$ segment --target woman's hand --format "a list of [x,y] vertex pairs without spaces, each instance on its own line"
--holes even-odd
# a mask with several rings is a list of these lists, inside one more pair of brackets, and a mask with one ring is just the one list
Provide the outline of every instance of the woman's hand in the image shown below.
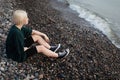
[[45,40],[45,41],[49,43],[50,41],[47,35],[45,33],[43,36]]
[[24,47],[24,51],[26,51],[28,48],[29,47]]

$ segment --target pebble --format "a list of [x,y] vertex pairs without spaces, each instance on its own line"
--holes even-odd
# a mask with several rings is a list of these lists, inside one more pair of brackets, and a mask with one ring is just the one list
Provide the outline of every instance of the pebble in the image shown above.
[[37,73],[35,73],[35,77],[39,77],[39,74]]
[[56,77],[61,78],[65,78],[65,75],[62,73],[60,73],[56,75],[58,76]]
[[4,71],[6,70],[2,67],[0,67],[1,72],[2,71]]
[[45,76],[42,74],[41,74],[39,75],[39,79],[41,79]]

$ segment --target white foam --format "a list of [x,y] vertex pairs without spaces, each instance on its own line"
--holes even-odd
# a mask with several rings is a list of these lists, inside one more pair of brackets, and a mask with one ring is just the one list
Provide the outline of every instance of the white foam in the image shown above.
[[70,8],[73,10],[77,11],[79,13],[79,17],[83,18],[87,21],[91,23],[93,26],[94,24],[94,28],[96,28],[103,32],[106,36],[107,34],[107,36],[112,42],[112,43],[116,45],[116,47],[120,48],[120,44],[118,42],[117,44],[117,39],[118,39],[111,29],[110,26],[111,25],[107,22],[108,20],[101,17],[93,12],[92,12],[87,9],[80,7],[82,6],[77,6],[76,4],[74,5],[75,4],[70,4]]
[[104,20],[98,16],[88,10],[76,5],[70,5],[70,8],[78,12],[79,13],[79,17],[83,18],[88,21],[92,24],[94,25],[94,27],[100,30],[105,34],[112,32],[111,31],[110,27],[109,29],[109,24]]

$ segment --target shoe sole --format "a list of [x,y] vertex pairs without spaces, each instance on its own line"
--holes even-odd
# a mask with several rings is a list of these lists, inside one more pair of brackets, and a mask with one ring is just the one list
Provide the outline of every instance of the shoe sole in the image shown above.
[[58,46],[55,50],[54,52],[56,52],[61,46],[61,44],[58,44]]
[[64,56],[67,57],[70,52],[70,51],[71,50],[67,49],[66,48],[67,54]]

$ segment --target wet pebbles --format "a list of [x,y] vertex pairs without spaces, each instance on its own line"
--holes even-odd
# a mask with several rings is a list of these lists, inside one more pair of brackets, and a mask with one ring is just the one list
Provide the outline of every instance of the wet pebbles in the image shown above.
[[[71,22],[69,22],[65,20],[61,16],[61,12],[57,11],[58,10],[53,9],[49,3],[49,0],[6,0],[0,0],[0,52],[0,80],[89,80],[108,80],[108,79],[112,80],[116,80],[120,79],[120,53],[119,55],[120,50],[114,46],[106,36],[99,31],[85,24],[77,25]],[[46,33],[50,38],[53,44],[54,43],[62,43],[62,48],[66,48],[69,47],[71,51],[67,58],[61,59],[54,59],[48,58],[43,55],[39,54],[37,54],[32,57],[31,57],[26,61],[22,63],[18,63],[6,58],[5,51],[5,39],[11,24],[11,15],[13,10],[15,10],[16,9],[23,9],[27,11],[29,15],[30,20],[30,24],[27,26],[30,26],[35,29],[39,30]],[[83,20],[84,19],[80,19],[81,24]]]

